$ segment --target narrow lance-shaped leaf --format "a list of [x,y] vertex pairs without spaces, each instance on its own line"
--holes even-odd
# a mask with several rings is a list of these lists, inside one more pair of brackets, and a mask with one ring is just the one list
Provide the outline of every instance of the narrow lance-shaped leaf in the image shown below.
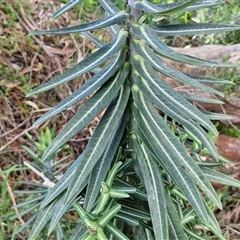
[[[215,147],[204,130],[200,127],[199,123],[196,122],[188,116],[186,115],[183,116],[184,109],[180,108],[174,104],[169,101],[169,99],[163,97],[161,93],[159,92],[146,81],[145,79],[141,78],[141,76],[137,74],[133,73],[133,77],[135,81],[135,82],[138,86],[145,94],[159,109],[172,118],[181,124],[196,135],[202,142],[210,151],[212,155],[216,159],[218,159],[218,155]],[[221,119],[225,120],[232,119],[227,116],[222,114],[217,114],[209,112],[203,111],[200,112],[205,115],[203,119],[210,119],[217,120],[219,116]],[[204,126],[208,129],[209,129],[208,123],[206,121]],[[193,116],[192,116],[192,118],[197,118]]]
[[215,99],[204,97],[199,96],[190,94],[186,94],[179,91],[178,91],[184,98],[191,102],[205,103],[216,104],[224,104],[224,102],[217,99]]
[[126,21],[129,16],[129,14],[124,11],[121,11],[119,12],[103,18],[99,20],[90,23],[64,28],[55,29],[51,30],[47,30],[31,32],[32,35],[42,35],[62,34],[66,34],[90,31],[93,30],[99,29],[111,26],[115,24],[118,24],[124,21]]
[[[155,92],[163,98],[163,97],[169,100],[169,102],[173,104],[177,107],[185,112],[186,115],[196,120],[210,131],[215,134],[217,134],[217,132],[215,126],[197,109],[193,107],[191,103],[190,103],[185,99],[177,92],[175,91],[160,78],[154,71],[148,63],[141,58],[134,58],[133,63],[135,67],[139,74],[133,73],[133,74],[136,79],[136,84],[138,85],[142,85],[146,82],[150,84],[155,90]],[[143,81],[142,82],[141,78],[144,78],[146,81]],[[152,98],[154,95],[153,93]]]
[[126,50],[124,47],[118,54],[115,60],[96,74],[72,94],[66,98],[45,114],[34,123],[34,125],[37,125],[42,123],[53,117],[72,106],[80,101],[89,95],[102,85],[113,76],[123,63],[126,57]]
[[105,229],[111,233],[115,238],[116,236],[116,239],[121,240],[130,240],[127,236],[126,237],[122,231],[121,231],[114,225],[110,222],[106,225]]
[[128,69],[129,67],[127,62],[124,67],[124,71],[120,70],[118,72],[113,78],[113,80],[109,81],[102,86],[93,97],[86,102],[78,111],[66,125],[62,131],[57,135],[50,145],[46,150],[42,158],[43,161],[47,159],[50,156],[58,149],[81,130],[105,108],[116,96],[119,90],[126,78]]
[[83,32],[82,35],[86,36],[87,38],[99,48],[103,47],[105,44],[106,46],[106,44],[97,38],[92,34],[87,32]]
[[31,227],[31,231],[28,237],[28,240],[35,240],[41,232],[50,219],[54,212],[54,206],[58,200],[54,201],[47,207],[43,209],[42,209],[38,212],[37,217],[32,228]]
[[65,194],[63,194],[54,207],[54,213],[51,219],[50,225],[48,229],[48,235],[50,235],[53,231],[61,219],[63,215],[64,215],[74,202],[75,202],[80,199],[73,199],[73,201],[68,203],[69,204],[64,205],[64,202]]
[[[134,41],[133,44],[134,50],[142,56],[144,60],[144,63],[148,63],[145,65],[151,64],[153,68],[167,76],[168,76],[177,80],[185,84],[187,84],[194,87],[205,90],[205,91],[213,93],[221,96],[225,95],[223,93],[205,85],[199,82],[194,79],[188,78],[190,77],[181,72],[175,69],[166,63],[160,58],[154,54],[150,48],[144,41],[140,40],[141,41]],[[135,59],[138,59],[137,55],[136,57],[135,55]]]
[[197,122],[193,121],[190,117],[185,114],[186,115],[182,115],[184,110],[180,109],[167,99],[163,97],[152,87],[142,78],[141,77],[142,81],[137,82],[138,87],[144,92],[146,93],[146,95],[159,109],[179,123],[183,125],[185,129],[186,129],[195,135],[203,144],[209,151],[215,159],[218,159],[218,154],[216,148],[207,134],[201,127]]
[[103,7],[106,12],[110,14],[115,14],[119,12],[120,11],[118,7],[113,3],[112,2],[111,0],[97,0],[99,4]]
[[[65,190],[69,185],[72,179],[75,172],[76,168],[79,164],[84,155],[84,151],[73,163],[64,174],[60,179],[54,186],[54,187],[49,190],[47,195],[44,200],[41,204],[40,209],[44,208],[45,207],[57,197],[62,193],[65,191]],[[86,180],[82,185],[82,189],[86,186],[87,182]]]
[[[68,189],[67,196],[65,201],[68,202],[78,193],[78,186],[81,185],[90,173],[97,162],[106,148],[115,130],[118,125],[124,111],[129,98],[130,90],[126,83],[125,83],[120,92],[117,101],[109,106],[100,122],[95,131],[86,148],[84,156],[77,168],[73,179],[71,184]],[[128,70],[125,69],[126,74],[128,74]]]
[[133,104],[133,112],[134,116],[137,121],[137,126],[133,124],[133,129],[139,137],[138,133],[140,130],[145,137],[141,141],[147,141],[147,145],[150,144],[156,155],[157,159],[160,164],[168,173],[172,178],[175,183],[181,190],[185,194],[193,208],[204,222],[208,223],[208,216],[204,205],[201,197],[195,186],[191,177],[184,170],[180,165],[178,161],[174,160],[173,158],[160,142],[157,138],[157,132],[152,130],[151,125],[143,116],[139,111],[135,104]]
[[119,145],[121,139],[124,131],[127,117],[125,112],[122,118],[120,122],[107,147],[99,162],[96,164],[91,173],[89,180],[87,191],[85,197],[84,205],[84,209],[86,209],[86,211],[91,211],[99,193],[99,191],[101,187],[101,182],[103,182],[112,163],[114,159],[113,158]]
[[199,66],[210,67],[235,67],[235,65],[228,63],[222,63],[210,61],[205,60],[194,57],[187,55],[182,54],[175,51],[169,47],[159,39],[147,25],[143,24],[140,26],[135,24],[131,26],[132,29],[134,33],[135,34],[144,40],[150,45],[152,46],[153,50],[157,52],[160,55],[169,59],[186,64]]
[[151,217],[154,231],[155,235],[155,238],[164,239],[168,239],[168,230],[166,205],[165,198],[163,198],[164,194],[163,180],[160,174],[159,168],[154,159],[151,155],[146,148],[143,143],[139,144],[140,140],[137,140],[137,136],[131,135],[132,139],[131,143],[133,144],[137,158],[138,163],[140,167],[144,181],[145,186],[148,196],[148,201],[151,213]]
[[180,220],[179,216],[176,210],[176,208],[171,198],[165,190],[165,194],[164,195],[166,199],[168,216],[169,235],[171,240],[179,240],[186,239],[186,235],[184,234],[183,227]]
[[[117,35],[120,30],[120,26],[117,24],[113,25],[112,25],[108,27],[109,32],[114,36]],[[105,11],[105,16],[109,16],[110,14],[106,12]]]
[[[212,7],[212,6],[216,6],[222,4],[226,3],[225,2],[224,0],[202,0],[195,2],[193,5],[186,7],[183,9],[181,9],[181,12],[194,11],[198,9]],[[182,4],[183,3],[175,2],[173,3],[157,5],[163,8],[169,9],[170,8],[176,7]]]
[[187,35],[191,35],[210,34],[224,32],[238,30],[240,27],[239,25],[220,24],[202,23],[204,24],[197,23],[199,24],[178,24],[174,25],[156,26],[151,26],[151,28],[156,35],[159,36],[172,36]]
[[222,79],[209,77],[205,76],[198,76],[185,73],[185,75],[189,76],[191,79],[195,79],[197,81],[202,83],[215,84],[228,84],[235,85],[235,83],[229,80]]
[[137,1],[132,5],[136,8],[142,11],[152,13],[166,15],[183,9],[194,4],[194,3],[198,1],[199,0],[192,0],[182,3],[178,5],[162,5],[164,6],[154,4],[150,2],[145,0],[140,0],[142,1]]
[[46,91],[60,85],[77,77],[95,68],[106,61],[107,59],[111,57],[121,49],[125,43],[128,33],[127,31],[122,30],[116,38],[114,39],[108,44],[102,47],[102,48],[95,52],[91,55],[70,69],[60,75],[55,77],[51,80],[49,82],[45,83],[31,91],[27,96],[31,96],[38,93]]
[[234,118],[228,115],[216,113],[203,110],[200,111],[209,119],[212,120],[230,120]]
[[62,7],[55,12],[52,17],[54,19],[66,12],[73,8],[74,7],[78,4],[84,1],[82,0],[71,0]]
[[207,178],[209,181],[226,185],[233,186],[240,188],[240,181],[233,178],[227,175],[222,173],[209,168],[203,167],[202,170],[204,174]]
[[208,181],[204,176],[201,170],[192,158],[188,155],[186,151],[183,147],[178,141],[170,130],[165,124],[150,102],[145,99],[139,90],[135,87],[133,87],[133,95],[134,99],[140,110],[142,115],[139,115],[137,111],[135,112],[138,114],[137,117],[144,115],[144,120],[142,119],[143,122],[148,122],[150,131],[155,133],[159,143],[159,145],[169,152],[168,154],[172,156],[173,159],[178,159],[178,161],[186,170],[194,180],[196,183],[209,198],[221,209],[221,203],[219,200],[218,196],[211,185]]
[[72,233],[69,238],[69,240],[78,240],[83,238],[83,237],[87,232],[88,231],[85,225],[81,222],[79,222],[72,232]]

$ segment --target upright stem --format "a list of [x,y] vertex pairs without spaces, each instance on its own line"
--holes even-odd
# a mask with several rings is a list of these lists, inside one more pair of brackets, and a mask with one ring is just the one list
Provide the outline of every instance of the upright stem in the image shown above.
[[138,1],[136,0],[128,0],[128,5],[129,5],[131,10],[130,11],[131,16],[130,21],[131,23],[135,22],[133,21],[138,18],[139,16],[140,18],[141,12],[141,11],[137,9],[133,8],[133,4]]
[[129,58],[130,62],[132,57],[133,57],[133,49],[132,44],[134,37],[134,35],[132,31],[131,30],[131,25],[135,24],[137,21],[137,20],[141,15],[141,11],[133,7],[133,4],[138,0],[128,0],[128,4],[130,8],[130,16],[129,23],[130,27],[129,38]]

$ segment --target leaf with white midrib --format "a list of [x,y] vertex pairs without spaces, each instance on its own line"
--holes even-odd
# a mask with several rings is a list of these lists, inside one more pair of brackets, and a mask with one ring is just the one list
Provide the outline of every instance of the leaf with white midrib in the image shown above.
[[55,12],[52,17],[54,19],[61,15],[67,11],[68,11],[78,4],[82,2],[84,0],[71,0],[62,7]]
[[120,122],[107,147],[105,151],[101,157],[101,160],[97,162],[97,163],[93,169],[89,178],[88,186],[85,197],[84,202],[84,209],[87,211],[91,211],[99,193],[99,191],[101,187],[101,182],[104,182],[104,180],[108,172],[110,167],[113,160],[113,158],[121,140],[124,131],[127,118],[124,113],[121,121]]
[[218,84],[230,84],[234,85],[236,84],[232,81],[228,81],[230,80],[216,78],[204,76],[200,76],[192,75],[187,73],[183,73],[186,75],[193,79],[194,79],[199,82],[203,83]]
[[175,51],[169,47],[159,39],[147,25],[143,24],[140,26],[136,24],[131,26],[132,29],[134,33],[135,34],[139,37],[147,42],[153,49],[156,52],[160,55],[166,58],[171,59],[178,62],[186,64],[199,66],[210,67],[235,67],[235,65],[229,63],[225,63],[221,62],[221,63],[201,59],[187,55],[182,54]]
[[72,202],[67,203],[69,204],[64,205],[64,201],[65,195],[64,193],[55,205],[54,208],[54,212],[52,218],[51,216],[51,221],[48,230],[48,237],[51,234],[61,219],[62,217],[67,211],[71,206],[74,203],[80,199],[73,199]]
[[153,132],[158,132],[156,137],[161,144],[165,146],[164,149],[168,149],[169,154],[173,156],[174,158],[178,159],[179,163],[183,166],[194,181],[199,187],[208,197],[213,202],[220,208],[222,207],[221,203],[216,192],[205,176],[200,168],[196,163],[186,152],[185,148],[181,145],[167,126],[165,128],[165,123],[160,116],[156,111],[151,103],[145,99],[143,95],[139,90],[137,86],[133,86],[133,96],[136,104],[146,120],[148,120],[149,124],[151,123],[150,127],[151,127]]
[[[190,77],[179,71],[169,65],[156,55],[155,55],[147,44],[142,40],[139,41],[134,41],[133,43],[133,47],[136,52],[143,58],[143,64],[145,64],[147,69],[149,64],[155,69],[160,72],[167,76],[175,79],[183,83],[206,91],[212,93],[222,96],[224,96],[223,92],[218,91],[215,89],[205,85],[199,82],[194,79],[188,78]],[[135,55],[135,59],[141,62],[141,58]]]
[[[196,135],[197,139],[198,137],[215,159],[218,159],[218,154],[215,146],[207,134],[199,125],[199,124],[192,120],[187,114],[183,115],[184,111],[180,108],[179,107],[174,105],[169,99],[165,98],[160,94],[150,85],[143,78],[139,78],[142,80],[140,81],[136,81],[137,86],[145,93],[146,97],[154,103],[159,109],[172,118],[181,124],[187,129]],[[136,79],[135,75],[133,75],[134,79]]]
[[98,0],[98,2],[104,9],[107,13],[111,14],[115,14],[119,12],[120,11],[118,7],[113,3],[112,2],[111,0]]
[[[148,63],[142,59],[138,60],[134,58],[133,60],[133,64],[141,77],[145,79],[155,90],[155,92],[157,92],[163,97],[167,99],[177,107],[185,112],[186,115],[194,119],[209,130],[210,131],[215,134],[217,134],[217,131],[215,127],[210,120],[205,117],[201,112],[185,99],[179,93],[174,90],[158,76]],[[138,76],[139,80],[135,82],[137,83],[135,84],[142,84],[140,79]],[[133,75],[137,76],[134,72]]]
[[123,63],[125,59],[126,53],[126,49],[122,49],[118,54],[115,60],[96,74],[95,76],[90,79],[78,89],[73,93],[58,104],[52,109],[38,119],[34,124],[34,126],[38,125],[44,122],[53,117],[77,103],[89,95],[103,84],[112,77],[121,66]]
[[186,196],[188,198],[189,202],[195,210],[199,216],[204,222],[208,223],[208,215],[202,201],[202,198],[197,190],[192,178],[188,174],[180,165],[178,161],[174,161],[174,159],[164,147],[160,142],[157,136],[157,132],[155,128],[153,131],[151,124],[143,116],[139,111],[135,104],[133,104],[133,113],[135,118],[137,122],[137,126],[132,125],[135,132],[142,131],[145,138],[141,140],[146,140],[149,142],[146,144],[150,144],[156,155],[158,161],[161,165],[168,173],[172,178],[176,184]]
[[158,168],[159,168],[155,161],[149,152],[143,144],[138,144],[138,141],[132,137],[132,142],[135,152],[137,156],[137,160],[141,170],[144,181],[145,186],[148,196],[148,203],[150,208],[151,216],[155,237],[161,239],[168,239],[168,233],[166,203],[164,196],[164,190],[163,181]]
[[[208,8],[214,6],[221,5],[219,4],[223,4],[226,2],[223,0],[213,0],[215,1],[209,0],[201,0],[197,2],[193,4],[195,5],[185,7],[187,8],[181,9],[181,12],[185,12],[192,11],[203,8]],[[173,3],[157,5],[162,7],[163,8],[173,8],[173,7],[181,5],[182,3],[175,2]]]
[[214,104],[224,104],[224,102],[217,99],[214,99],[206,97],[201,97],[203,96],[189,94],[183,93],[179,91],[178,91],[184,98],[191,102],[205,103]]
[[165,196],[166,200],[167,206],[168,217],[169,235],[171,240],[182,240],[186,238],[186,236],[184,233],[182,225],[178,214],[176,210],[176,208],[171,198],[165,190],[164,198]]
[[117,74],[113,78],[110,82],[110,80],[106,83],[84,104],[66,125],[63,129],[55,138],[50,145],[45,151],[44,155],[41,157],[44,162],[50,156],[58,149],[62,146],[70,139],[90,123],[90,121],[96,117],[116,96],[121,86],[126,79],[127,75],[124,71],[119,70]]
[[31,32],[32,35],[50,35],[55,34],[53,35],[59,34],[57,35],[64,34],[70,34],[82,32],[90,31],[94,30],[108,27],[112,25],[120,23],[124,21],[126,21],[129,16],[129,14],[124,11],[120,11],[120,12],[111,15],[98,20],[90,23],[73,26],[65,28],[60,28],[51,30],[47,30]]
[[152,26],[150,27],[157,36],[170,36],[189,35],[194,35],[209,34],[225,32],[230,31],[238,30],[240,27],[239,25],[221,24],[201,23],[203,24],[200,23],[196,24],[178,24],[172,25],[156,26]]
[[86,148],[84,157],[81,161],[77,168],[72,181],[68,189],[67,195],[65,201],[66,202],[71,201],[72,197],[78,193],[78,186],[86,179],[101,156],[109,142],[111,137],[120,121],[123,113],[127,104],[130,92],[130,90],[126,82],[120,92],[117,100],[110,105],[107,109],[96,129]]
[[[54,186],[54,187],[50,189],[47,195],[41,204],[40,209],[44,208],[45,207],[52,201],[57,197],[68,187],[75,172],[76,167],[77,167],[84,155],[84,151],[73,163],[64,174],[58,181]],[[82,186],[83,189],[87,183],[86,181]]]
[[52,216],[54,212],[54,206],[58,200],[54,200],[50,205],[45,208],[40,210],[37,214],[37,217],[35,221],[33,227],[32,225],[31,231],[28,237],[28,240],[35,240],[39,234],[48,222],[49,220]]
[[45,83],[31,91],[31,92],[27,94],[28,97],[38,93],[46,91],[51,89],[75,78],[95,68],[104,62],[111,57],[121,49],[125,43],[128,34],[129,33],[124,30],[120,31],[118,36],[115,38],[109,43],[98,50],[70,69],[60,75],[59,75],[55,77],[51,80],[49,82]]
[[87,38],[99,48],[103,47],[105,44],[106,46],[106,44],[97,38],[92,34],[87,32],[83,32],[82,35],[86,36]]
[[240,188],[240,181],[233,178],[227,175],[222,173],[209,168],[204,167],[202,168],[201,168],[204,174],[208,179],[209,181],[222,184],[236,187]]
[[190,0],[186,2],[181,3],[178,5],[162,5],[164,6],[154,4],[150,2],[145,0],[140,0],[142,1],[137,1],[132,5],[136,8],[142,11],[150,13],[156,13],[161,15],[165,15],[170,14],[174,12],[179,11],[187,7],[192,5],[199,0]]
[[201,110],[201,111],[208,119],[213,120],[219,120],[217,121],[224,120],[231,120],[234,118],[228,115],[217,113],[212,112],[204,110]]

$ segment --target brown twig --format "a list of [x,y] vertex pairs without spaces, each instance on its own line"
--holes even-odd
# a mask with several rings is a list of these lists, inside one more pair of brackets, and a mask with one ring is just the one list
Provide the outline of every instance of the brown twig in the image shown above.
[[[7,179],[6,184],[7,188],[10,198],[12,202],[13,206],[16,206],[17,205],[15,199],[13,192],[9,183],[8,184],[8,180]],[[6,180],[6,176],[5,176],[3,171],[2,170],[0,166],[0,172],[3,179],[4,180]],[[20,220],[21,224],[25,224],[25,223],[21,217],[17,218]],[[19,212],[17,208],[14,208],[16,214],[19,214]]]

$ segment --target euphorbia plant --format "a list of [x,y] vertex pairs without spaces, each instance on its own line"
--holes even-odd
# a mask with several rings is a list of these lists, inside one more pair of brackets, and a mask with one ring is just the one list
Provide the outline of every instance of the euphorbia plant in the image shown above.
[[[70,139],[90,123],[101,111],[105,110],[103,116],[83,153],[78,157],[61,178],[49,191],[42,202],[28,239],[35,239],[50,221],[49,236],[66,211],[76,211],[79,215],[79,224],[69,233],[56,230],[57,239],[82,239],[205,239],[206,228],[220,239],[224,238],[210,206],[222,208],[219,198],[209,181],[225,183],[239,187],[239,182],[212,169],[223,161],[209,135],[218,133],[210,119],[227,119],[227,116],[199,110],[191,102],[199,102],[220,103],[214,99],[208,99],[198,96],[180,94],[165,82],[158,74],[161,73],[185,84],[220,96],[223,94],[208,85],[221,82],[217,79],[200,76],[190,76],[165,63],[163,57],[182,63],[207,67],[234,67],[230,64],[207,61],[176,52],[161,41],[161,36],[172,36],[222,32],[240,28],[236,26],[221,24],[193,24],[161,25],[153,24],[151,18],[158,16],[166,16],[181,12],[190,11],[222,4],[224,0],[193,0],[160,5],[147,0],[122,2],[107,0],[97,0],[105,13],[105,18],[89,23],[66,28],[35,32],[31,34],[59,34],[82,33],[92,41],[98,49],[93,53],[70,69],[30,92],[28,97],[56,87],[88,72],[94,73],[93,77],[73,93],[36,121],[35,125],[40,124],[74,105],[92,93],[93,95],[70,120],[45,151],[41,161],[46,160]],[[91,33],[95,29],[107,28],[113,36],[111,42],[102,42]],[[52,18],[56,18],[84,0],[72,0],[56,12]],[[204,162],[200,156],[203,151],[213,157],[217,162]],[[221,83],[231,83],[226,80]]]

